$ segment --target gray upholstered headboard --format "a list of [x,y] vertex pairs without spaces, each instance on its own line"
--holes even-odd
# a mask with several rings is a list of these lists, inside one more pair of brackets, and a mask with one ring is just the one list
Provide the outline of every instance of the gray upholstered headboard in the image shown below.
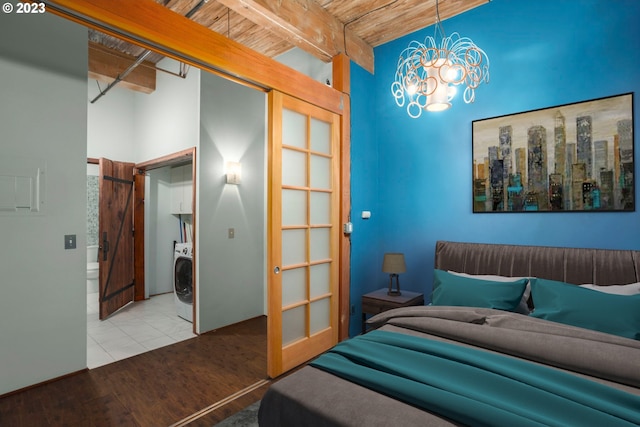
[[469,243],[437,241],[435,252],[435,269],[449,270],[471,274],[489,274],[518,277],[536,277],[576,284],[590,284],[603,285],[626,284],[640,282],[640,251],[550,247]]

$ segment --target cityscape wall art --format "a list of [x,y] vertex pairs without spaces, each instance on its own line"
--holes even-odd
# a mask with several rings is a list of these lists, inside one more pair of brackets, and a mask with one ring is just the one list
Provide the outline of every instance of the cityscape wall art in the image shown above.
[[633,93],[620,95],[475,121],[472,122],[473,146],[473,212],[556,212],[635,211]]

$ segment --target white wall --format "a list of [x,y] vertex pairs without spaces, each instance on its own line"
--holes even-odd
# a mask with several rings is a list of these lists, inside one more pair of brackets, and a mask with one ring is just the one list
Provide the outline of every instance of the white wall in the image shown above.
[[[87,157],[96,158],[104,157],[116,161],[135,162],[135,152],[134,148],[135,138],[135,112],[134,108],[135,92],[116,85],[103,96],[93,103],[92,102],[100,92],[95,80],[89,79],[88,84],[89,95],[87,103],[88,114],[87,139]],[[103,91],[108,84],[100,82],[100,87]]]
[[[4,159],[37,159],[46,162],[44,208],[41,214],[0,214],[0,234],[3,246],[0,264],[0,395],[15,390],[86,368],[86,225],[87,85],[87,29],[50,14],[34,15],[15,14],[0,14],[0,155]],[[76,234],[78,249],[64,250],[65,234]]]
[[[147,161],[196,146],[197,188],[197,211],[196,283],[200,317],[198,331],[203,332],[264,314],[265,261],[265,157],[266,119],[265,94],[191,68],[185,80],[163,73],[158,73],[157,90],[151,95],[135,94],[135,138],[136,162]],[[152,215],[147,225],[146,253],[148,269],[146,278],[150,294],[163,291],[166,266],[172,265],[173,253],[165,251],[177,238],[178,223],[175,215],[166,216],[162,214],[163,183],[168,178],[151,170],[149,184],[158,197],[149,195],[146,211]],[[224,185],[222,155],[243,162],[243,183],[240,187]],[[166,58],[157,65],[178,72],[178,62]],[[227,228],[236,228],[236,239],[227,239]]]
[[[199,101],[200,79],[200,70],[196,68],[190,68],[186,78],[184,79],[162,72],[157,72],[156,91],[148,95],[139,93],[135,95],[135,163],[151,160],[189,148],[198,146],[199,137],[199,117],[200,105]],[[169,58],[159,61],[158,66],[175,72],[179,71],[179,63]]]
[[[266,126],[266,94],[204,72],[201,75],[201,125],[198,161],[198,208],[197,223],[198,237],[196,243],[197,265],[197,291],[199,324],[199,333],[265,314],[264,292],[266,280],[265,204],[266,178],[265,166]],[[225,184],[224,161],[239,161],[242,165],[242,180],[240,185]],[[235,239],[228,238],[228,228],[235,228]]]
[[292,48],[292,49],[274,58],[274,59],[283,64],[324,84],[329,81],[329,85],[333,85],[332,66],[333,66],[331,62],[326,63],[306,52],[298,48]]

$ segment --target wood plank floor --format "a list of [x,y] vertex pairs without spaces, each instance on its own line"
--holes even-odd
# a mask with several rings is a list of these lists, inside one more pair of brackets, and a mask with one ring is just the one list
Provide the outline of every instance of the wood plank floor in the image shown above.
[[231,395],[266,379],[266,316],[253,319],[213,331],[188,340],[4,397],[0,401],[0,426],[20,427],[77,426],[130,426],[134,427],[184,425],[209,427],[261,398],[269,385],[264,385],[196,419],[181,423],[192,415],[209,407]]

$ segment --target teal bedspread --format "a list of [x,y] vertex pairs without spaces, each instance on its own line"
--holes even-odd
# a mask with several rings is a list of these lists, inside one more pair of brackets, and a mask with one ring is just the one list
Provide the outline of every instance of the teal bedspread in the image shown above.
[[640,425],[640,397],[564,372],[518,359],[484,351],[387,331],[372,331],[339,344],[315,360],[311,365],[381,393],[464,424],[474,426],[625,426]]

